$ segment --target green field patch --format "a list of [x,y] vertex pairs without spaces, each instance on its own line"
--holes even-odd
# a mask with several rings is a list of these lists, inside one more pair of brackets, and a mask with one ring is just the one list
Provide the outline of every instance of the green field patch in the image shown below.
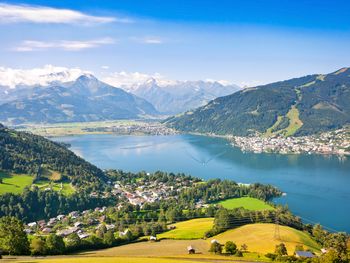
[[11,174],[3,172],[0,172],[0,177],[1,181],[0,186],[0,194],[11,193],[17,194],[22,193],[22,192],[26,186],[30,186],[31,185],[33,181],[33,177],[29,175],[15,174]]
[[317,81],[312,81],[310,82],[309,82],[305,84],[300,86],[300,88],[308,87],[315,84],[316,82]]
[[75,190],[71,184],[67,182],[57,182],[42,180],[43,181],[38,181],[33,184],[37,186],[42,190],[49,189],[49,188],[55,191],[60,192],[65,195],[70,195],[74,193],[75,191]]
[[185,240],[198,239],[203,238],[205,233],[210,230],[213,226],[214,219],[212,218],[200,218],[198,219],[194,219],[181,222],[172,225],[170,225],[175,227],[175,229],[166,232],[161,234],[157,235],[158,239],[181,239]]
[[236,198],[228,199],[215,203],[222,206],[227,209],[233,209],[237,208],[242,207],[245,209],[254,211],[269,210],[274,210],[274,208],[270,205],[261,200],[255,198],[247,197],[243,197],[239,198]]

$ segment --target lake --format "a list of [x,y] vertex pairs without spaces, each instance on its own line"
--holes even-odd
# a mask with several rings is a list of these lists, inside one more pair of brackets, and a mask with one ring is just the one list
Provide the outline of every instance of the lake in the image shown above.
[[257,182],[273,184],[288,195],[275,199],[274,203],[287,204],[293,213],[299,216],[307,223],[319,222],[330,230],[345,231],[350,232],[350,158],[341,158],[334,156],[306,155],[292,155],[244,153],[237,148],[233,147],[224,139],[193,135],[147,136],[88,135],[55,138],[54,140],[72,144],[71,150],[88,161],[103,169],[121,169],[134,172],[141,171],[153,172],[159,170],[171,172],[181,172],[205,179],[214,178],[230,179],[242,183],[252,183]]

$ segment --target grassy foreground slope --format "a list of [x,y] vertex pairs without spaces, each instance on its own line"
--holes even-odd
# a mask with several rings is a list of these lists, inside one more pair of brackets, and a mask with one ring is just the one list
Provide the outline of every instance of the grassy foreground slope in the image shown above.
[[247,245],[249,251],[262,253],[264,254],[269,253],[273,253],[276,245],[283,242],[286,246],[289,254],[293,254],[296,245],[300,244],[304,246],[304,248],[308,248],[314,251],[318,251],[320,247],[308,234],[298,230],[289,227],[283,226],[279,226],[280,239],[275,239],[275,224],[250,224],[230,230],[213,237],[221,243],[225,243],[227,241],[234,241],[239,247],[243,244]]
[[256,211],[267,210],[274,210],[274,208],[268,204],[261,200],[255,198],[247,197],[243,197],[239,198],[234,198],[221,201],[217,203],[217,204],[222,206],[227,209],[232,209],[242,207],[248,210]]
[[194,219],[181,222],[174,224],[175,228],[175,229],[169,231],[161,234],[157,235],[159,239],[184,239],[182,240],[191,239],[198,239],[203,238],[205,233],[210,230],[213,226],[214,219],[212,218],[201,218],[197,219]]

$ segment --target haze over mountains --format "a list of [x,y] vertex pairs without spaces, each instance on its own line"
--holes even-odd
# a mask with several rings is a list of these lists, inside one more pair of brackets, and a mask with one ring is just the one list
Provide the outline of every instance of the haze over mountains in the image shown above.
[[224,85],[217,81],[176,81],[171,83],[165,84],[158,83],[156,79],[152,78],[140,85],[135,85],[125,88],[128,91],[152,103],[158,111],[164,114],[178,114],[204,105],[215,98],[231,94],[239,90],[240,87],[233,85]]
[[168,125],[182,131],[223,134],[244,135],[251,135],[257,132],[261,133],[280,134],[288,136],[293,135],[305,135],[340,128],[350,123],[350,68],[343,68],[335,72],[324,75],[316,74],[251,88],[247,88],[230,95],[218,98],[199,108],[194,111],[189,111],[180,116],[171,118],[166,121]]

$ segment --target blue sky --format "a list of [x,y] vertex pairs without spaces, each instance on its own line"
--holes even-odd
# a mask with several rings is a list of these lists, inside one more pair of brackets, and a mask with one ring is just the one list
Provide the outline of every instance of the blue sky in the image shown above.
[[69,67],[77,67],[92,71],[98,76],[104,76],[116,71],[139,72],[151,75],[157,72],[166,78],[185,80],[208,79],[227,80],[234,83],[251,85],[270,82],[315,73],[327,73],[345,66],[350,66],[350,3],[346,1],[222,1],[199,1],[129,0],[107,1],[88,0],[62,1],[0,1],[0,54],[2,67],[21,68],[41,67],[46,64]]

